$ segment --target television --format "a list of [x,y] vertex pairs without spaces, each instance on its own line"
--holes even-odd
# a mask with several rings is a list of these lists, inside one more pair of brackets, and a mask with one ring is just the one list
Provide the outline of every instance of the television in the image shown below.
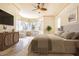
[[8,25],[13,26],[14,24],[14,16],[0,9],[0,24],[4,25]]

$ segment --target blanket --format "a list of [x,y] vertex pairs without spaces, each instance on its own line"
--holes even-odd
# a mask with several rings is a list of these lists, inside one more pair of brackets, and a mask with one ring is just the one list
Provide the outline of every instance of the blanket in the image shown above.
[[32,44],[31,47],[32,52],[40,53],[44,54],[43,53],[47,54],[45,53],[49,53],[47,52],[52,50],[52,44],[50,38],[46,37],[38,37],[37,39],[37,37],[33,39],[31,43]]

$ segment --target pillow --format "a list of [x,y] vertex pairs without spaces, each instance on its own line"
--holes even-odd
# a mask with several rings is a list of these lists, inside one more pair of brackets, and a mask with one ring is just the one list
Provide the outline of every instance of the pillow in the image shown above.
[[72,38],[75,34],[75,32],[69,32],[71,33],[67,32],[66,33],[62,33],[61,37],[62,37],[66,39],[72,39]]
[[79,41],[79,32],[75,33],[75,35],[71,38],[74,39],[78,39]]
[[60,31],[56,33],[54,34],[61,37],[61,34],[64,32]]

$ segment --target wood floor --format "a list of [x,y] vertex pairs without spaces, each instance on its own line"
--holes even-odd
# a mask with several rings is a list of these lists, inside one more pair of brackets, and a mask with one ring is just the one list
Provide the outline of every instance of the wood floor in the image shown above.
[[23,37],[25,38],[20,38],[18,43],[13,46],[9,48],[4,51],[2,51],[0,52],[0,56],[27,56],[28,52],[28,47],[33,38],[34,37]]

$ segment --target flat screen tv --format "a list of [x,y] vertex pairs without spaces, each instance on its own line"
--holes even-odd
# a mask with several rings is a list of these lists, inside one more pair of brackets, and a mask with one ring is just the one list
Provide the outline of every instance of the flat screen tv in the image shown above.
[[13,15],[10,14],[0,9],[0,24],[5,25],[9,25],[13,26],[14,24],[14,19]]

